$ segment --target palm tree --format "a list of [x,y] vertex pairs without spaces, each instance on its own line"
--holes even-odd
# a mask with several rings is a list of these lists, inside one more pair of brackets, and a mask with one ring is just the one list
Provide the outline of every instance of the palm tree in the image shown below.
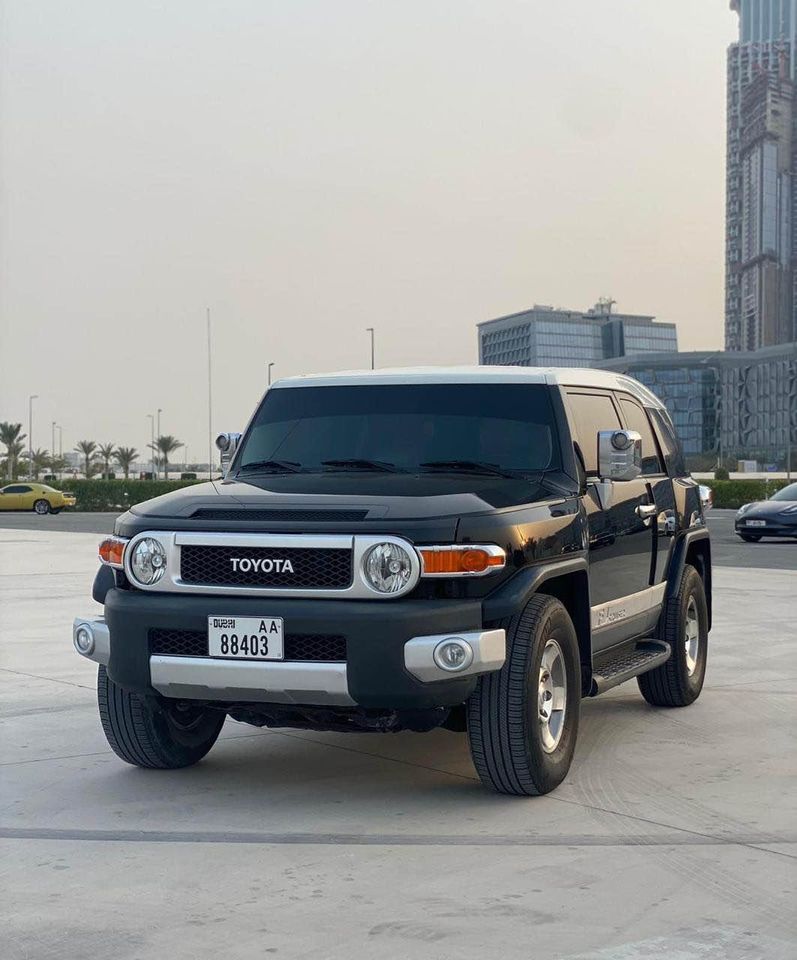
[[119,447],[114,451],[113,456],[116,462],[123,470],[125,480],[129,479],[129,474],[130,468],[138,456],[138,452],[135,448],[129,447]]
[[25,455],[28,462],[28,471],[34,480],[38,481],[40,473],[48,467],[50,463],[49,451],[42,449],[37,449],[32,452],[32,457],[29,453]]
[[160,455],[158,459],[162,463],[164,471],[164,477],[168,480],[169,463],[168,456],[184,444],[171,435],[165,435],[158,438],[154,445],[148,444],[156,453]]
[[48,466],[51,472],[60,476],[67,467],[68,465],[67,460],[62,457],[54,456],[50,458]]
[[98,462],[102,463],[103,471],[103,476],[107,479],[110,472],[110,462],[114,455],[116,447],[113,443],[102,443],[97,446],[97,458]]
[[8,479],[12,479],[16,477],[16,469],[18,457],[24,448],[24,440],[26,435],[21,433],[22,427],[21,423],[0,422],[0,441],[6,448],[6,467]]
[[85,475],[86,479],[90,478],[92,474],[92,466],[91,459],[97,449],[97,445],[94,441],[82,440],[76,445],[75,450],[83,455],[85,459]]

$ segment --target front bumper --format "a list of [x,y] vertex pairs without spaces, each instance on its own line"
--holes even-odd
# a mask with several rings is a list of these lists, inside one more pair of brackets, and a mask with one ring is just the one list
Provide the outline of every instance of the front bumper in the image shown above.
[[765,526],[756,526],[748,524],[743,518],[735,523],[735,532],[740,535],[745,534],[766,537],[780,537],[797,538],[797,523],[783,523],[768,519]]
[[[123,687],[145,694],[155,691],[166,697],[215,701],[354,706],[383,709],[423,709],[460,704],[472,693],[479,674],[501,668],[505,659],[505,631],[482,629],[480,601],[467,600],[350,601],[143,594],[136,591],[111,589],[105,597],[105,619],[97,620],[76,619],[72,631],[77,651],[107,667],[110,678]],[[346,637],[346,662],[286,661],[249,661],[192,656],[166,656],[150,652],[150,630],[205,631],[208,616],[237,616],[283,617],[287,631],[306,634],[335,632]],[[436,665],[433,652],[439,643],[452,636],[467,641],[473,653],[472,661],[461,671],[453,674]],[[94,637],[93,648],[86,653],[77,642],[77,631],[88,626]]]

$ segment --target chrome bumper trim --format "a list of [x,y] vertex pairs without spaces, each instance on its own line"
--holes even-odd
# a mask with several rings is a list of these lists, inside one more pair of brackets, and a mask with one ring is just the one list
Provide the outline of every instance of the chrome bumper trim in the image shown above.
[[179,699],[235,700],[312,705],[327,705],[350,706],[355,704],[348,691],[346,663],[247,661],[227,660],[201,657],[174,657],[157,655],[150,657],[151,686],[164,696]]
[[[406,669],[414,676],[423,682],[451,680],[501,669],[506,659],[506,635],[503,629],[485,631],[463,632],[417,637],[406,642],[404,648],[404,660]],[[438,666],[434,659],[434,650],[443,640],[456,639],[465,640],[473,651],[473,661],[465,668],[458,671],[445,670]]]
[[[110,633],[103,617],[98,618],[75,618],[73,622],[73,645],[79,654],[93,661],[107,666],[110,658]],[[86,653],[77,646],[76,639],[77,630],[82,627],[86,628],[91,634],[94,640],[93,648]]]

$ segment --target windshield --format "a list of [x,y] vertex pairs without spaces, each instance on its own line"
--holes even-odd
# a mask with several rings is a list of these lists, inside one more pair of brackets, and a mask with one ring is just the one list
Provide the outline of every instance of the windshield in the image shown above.
[[797,501],[797,483],[792,483],[773,494],[770,499],[776,501]]
[[281,388],[268,392],[246,436],[236,466],[240,472],[350,471],[463,472],[527,475],[561,468],[548,387],[532,384],[419,384],[415,385],[365,385]]

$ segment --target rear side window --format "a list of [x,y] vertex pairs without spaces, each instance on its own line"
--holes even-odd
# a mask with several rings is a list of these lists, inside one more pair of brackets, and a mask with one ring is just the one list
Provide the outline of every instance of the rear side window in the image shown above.
[[621,424],[611,397],[605,394],[591,394],[569,393],[568,400],[571,416],[571,425],[573,429],[573,438],[578,444],[583,456],[587,475],[598,475],[598,444],[597,435],[599,431],[620,429]]
[[25,493],[30,492],[32,488],[28,486],[24,485],[15,485],[4,488],[4,493]]
[[688,475],[683,449],[668,414],[660,410],[652,409],[650,412],[665,460],[668,473],[672,476],[684,476]]
[[658,454],[658,450],[651,426],[646,413],[635,401],[625,397],[619,397],[623,415],[628,429],[638,432],[642,438],[642,450],[641,471],[643,475],[650,475],[662,473],[663,469],[661,461]]

